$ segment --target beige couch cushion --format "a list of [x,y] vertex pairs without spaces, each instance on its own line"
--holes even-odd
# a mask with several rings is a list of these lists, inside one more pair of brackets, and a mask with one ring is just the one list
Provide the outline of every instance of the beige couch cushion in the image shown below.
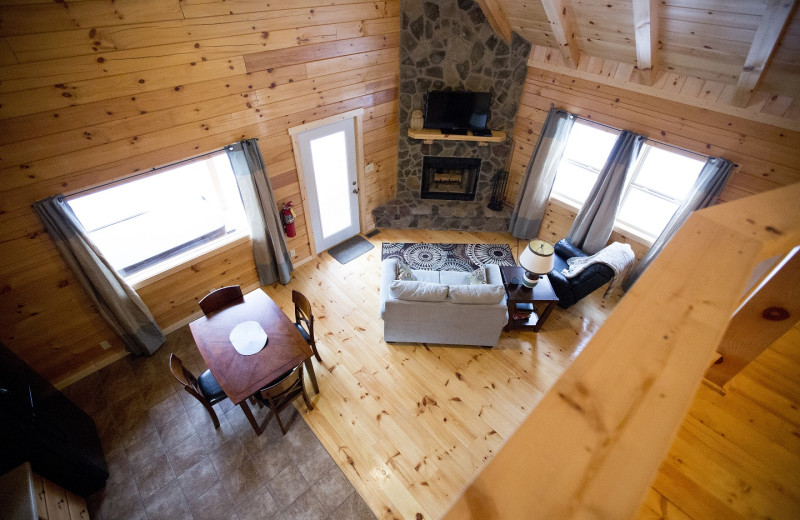
[[443,284],[420,281],[409,281],[393,280],[390,286],[390,293],[392,297],[401,300],[419,301],[434,302],[445,301],[448,294],[448,286]]
[[447,300],[453,303],[466,304],[495,304],[500,303],[505,295],[505,288],[501,285],[450,285],[448,293]]

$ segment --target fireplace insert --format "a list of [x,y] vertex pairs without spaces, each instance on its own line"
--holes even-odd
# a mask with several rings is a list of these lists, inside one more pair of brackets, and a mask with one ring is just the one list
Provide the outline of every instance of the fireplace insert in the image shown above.
[[425,199],[457,200],[468,201],[475,200],[477,185],[480,171],[481,159],[474,158],[439,157],[427,156],[423,158],[423,167],[420,198]]

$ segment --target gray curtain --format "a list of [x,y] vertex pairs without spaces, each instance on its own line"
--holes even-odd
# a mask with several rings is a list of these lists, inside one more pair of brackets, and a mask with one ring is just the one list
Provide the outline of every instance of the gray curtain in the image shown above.
[[572,225],[566,238],[574,245],[589,254],[595,254],[608,243],[619,207],[626,176],[638,155],[646,138],[642,136],[626,130],[620,134],[605,164],[599,174],[596,182]]
[[654,259],[659,254],[692,212],[714,204],[723,189],[732,170],[733,165],[730,161],[719,158],[709,157],[691,190],[646,254],[633,270],[625,284],[626,289],[630,287],[647,268]]
[[123,341],[127,350],[136,355],[152,354],[167,340],[156,323],[150,312],[138,295],[117,273],[89,238],[84,228],[61,195],[37,201],[32,207],[43,223],[45,228],[68,265],[86,291],[100,313]]
[[289,283],[293,269],[284,236],[282,222],[263,159],[259,149],[257,139],[247,139],[226,148],[235,176],[244,207],[250,224],[254,258],[261,285],[268,285],[278,281],[283,284]]
[[520,189],[517,203],[510,219],[509,231],[515,238],[528,239],[536,238],[542,222],[559,163],[563,155],[574,121],[574,116],[561,109],[551,108],[546,119],[525,173]]

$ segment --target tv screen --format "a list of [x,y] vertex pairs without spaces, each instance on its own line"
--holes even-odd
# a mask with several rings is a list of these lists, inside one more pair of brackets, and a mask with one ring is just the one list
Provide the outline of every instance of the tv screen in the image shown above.
[[426,100],[424,122],[425,128],[447,130],[485,130],[489,114],[491,102],[491,92],[428,91]]

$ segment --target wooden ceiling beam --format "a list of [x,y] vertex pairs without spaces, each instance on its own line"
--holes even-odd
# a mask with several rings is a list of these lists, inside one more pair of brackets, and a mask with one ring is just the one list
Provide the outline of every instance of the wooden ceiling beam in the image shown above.
[[476,1],[492,27],[499,36],[508,43],[510,42],[512,29],[509,22],[498,0],[478,0]]
[[746,107],[764,72],[771,57],[796,5],[797,0],[767,0],[764,13],[755,34],[741,73],[737,83],[732,102],[735,106]]
[[575,69],[580,60],[581,52],[575,37],[575,29],[569,15],[568,8],[565,1],[561,0],[542,0],[542,4],[545,10],[548,20],[553,31],[553,35],[558,45],[565,62],[568,67]]
[[652,85],[656,75],[658,32],[658,0],[633,0],[633,11],[635,44],[638,68],[641,74],[642,81],[648,86]]

